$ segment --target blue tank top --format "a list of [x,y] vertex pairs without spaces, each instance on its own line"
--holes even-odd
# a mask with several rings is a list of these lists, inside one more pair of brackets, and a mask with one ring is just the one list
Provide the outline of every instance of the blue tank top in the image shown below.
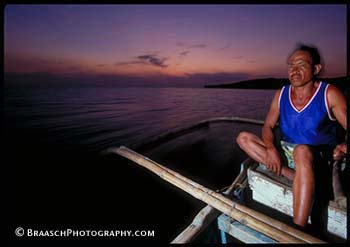
[[283,141],[295,144],[322,145],[336,146],[336,127],[335,120],[330,114],[326,98],[327,89],[329,85],[321,81],[313,96],[305,106],[301,110],[297,110],[293,104],[291,98],[291,86],[287,85],[282,88],[279,100],[280,122],[281,137]]

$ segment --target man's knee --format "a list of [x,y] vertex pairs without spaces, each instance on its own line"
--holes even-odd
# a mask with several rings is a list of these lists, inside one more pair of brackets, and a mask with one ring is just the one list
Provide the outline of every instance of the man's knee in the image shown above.
[[293,152],[293,157],[296,165],[300,164],[307,165],[312,164],[313,160],[313,156],[312,149],[307,145],[302,144],[300,145],[296,145]]
[[245,146],[249,140],[250,134],[251,133],[243,131],[241,132],[240,132],[236,139],[236,141],[240,147]]

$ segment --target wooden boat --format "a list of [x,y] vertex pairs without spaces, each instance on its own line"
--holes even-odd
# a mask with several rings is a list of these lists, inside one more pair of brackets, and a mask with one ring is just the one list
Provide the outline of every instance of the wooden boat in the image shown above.
[[[195,241],[205,229],[215,224],[220,232],[220,243],[227,243],[231,239],[246,243],[324,243],[325,241],[297,229],[291,224],[292,208],[292,197],[291,182],[285,178],[276,176],[261,165],[249,159],[242,163],[240,173],[230,186],[222,193],[215,192],[175,172],[128,148],[122,146],[117,148],[111,148],[106,152],[118,154],[152,171],[163,179],[185,191],[208,205],[200,211],[191,224],[174,239],[171,243],[187,243]],[[345,242],[347,238],[347,225],[346,200],[343,194],[338,193],[342,200],[330,201],[328,206],[327,231],[332,241],[339,242]],[[200,121],[200,125],[207,124],[213,121],[243,121],[247,119],[231,118],[221,118],[208,121]],[[269,214],[263,212],[256,209],[261,207],[270,208]],[[155,143],[169,136],[169,134],[152,141]],[[194,127],[181,129],[182,134]],[[258,121],[249,121],[253,123],[262,124]],[[171,136],[176,136],[176,133],[171,133]],[[277,215],[279,219],[271,217]]]
[[[275,174],[267,169],[264,165],[255,163],[255,166],[248,167],[247,174],[247,186],[244,190],[249,190],[250,197],[246,199],[253,201],[254,202],[249,204],[256,208],[260,203],[260,206],[270,208],[269,212],[272,216],[278,214],[277,211],[286,216],[288,216],[290,223],[293,216],[293,210],[292,181],[286,178],[275,175]],[[327,209],[327,219],[325,223],[326,233],[325,233],[328,238],[336,242],[344,242],[347,238],[347,217],[346,198],[342,195],[336,194],[336,198],[329,202]],[[261,234],[253,229],[246,227],[238,222],[229,218],[226,215],[222,214],[218,218],[218,226],[219,230],[236,238],[247,243],[276,243],[276,241]],[[224,233],[222,243],[226,242]],[[311,218],[309,217],[308,223],[311,224]],[[281,217],[285,219],[288,217]]]

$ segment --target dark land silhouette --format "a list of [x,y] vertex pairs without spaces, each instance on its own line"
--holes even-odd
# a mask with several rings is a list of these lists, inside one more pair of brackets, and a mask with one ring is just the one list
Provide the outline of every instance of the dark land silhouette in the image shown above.
[[[213,85],[206,85],[203,87],[208,88],[224,88],[247,89],[276,89],[280,88],[285,85],[289,84],[289,80],[286,78],[262,78],[260,79],[255,79],[236,82],[232,83],[228,83]],[[349,77],[345,77],[325,78],[320,78],[318,79],[334,85],[341,89],[341,90],[345,90],[347,87],[348,89],[350,84]]]

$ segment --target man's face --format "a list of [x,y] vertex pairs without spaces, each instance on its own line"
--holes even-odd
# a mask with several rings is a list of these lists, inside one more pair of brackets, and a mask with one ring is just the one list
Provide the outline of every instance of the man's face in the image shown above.
[[288,68],[288,77],[290,81],[293,86],[302,86],[304,85],[311,80],[312,80],[313,74],[313,68],[312,59],[309,53],[305,51],[299,50],[297,50],[289,57],[287,62]]

